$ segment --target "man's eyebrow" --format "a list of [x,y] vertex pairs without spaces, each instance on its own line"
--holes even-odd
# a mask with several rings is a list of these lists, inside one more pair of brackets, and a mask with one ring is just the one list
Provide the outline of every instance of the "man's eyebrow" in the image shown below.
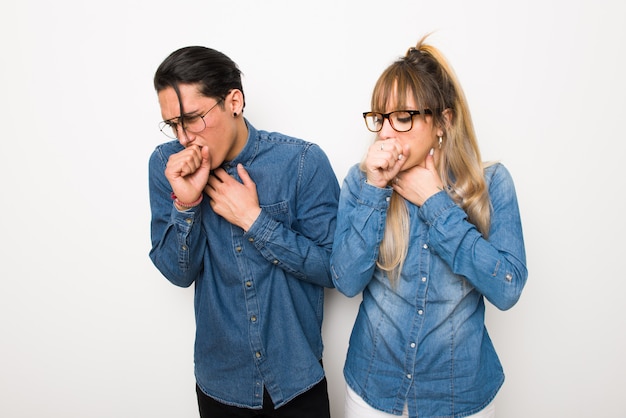
[[[191,112],[185,113],[183,114],[183,118],[190,118],[195,117],[200,115],[200,110],[196,110]],[[177,116],[166,120],[164,120],[164,122],[171,123],[178,123],[181,117]]]

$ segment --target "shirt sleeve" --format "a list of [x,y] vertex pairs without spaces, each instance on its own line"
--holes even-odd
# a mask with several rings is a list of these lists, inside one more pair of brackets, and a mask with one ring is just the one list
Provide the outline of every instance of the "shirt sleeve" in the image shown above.
[[366,179],[356,164],[350,170],[344,181],[341,191],[334,245],[331,257],[331,269],[335,286],[344,295],[351,297],[361,293],[372,279],[378,257],[380,244],[383,236],[390,199],[392,192],[391,188],[379,188],[366,183]]
[[494,305],[502,310],[510,309],[518,300],[527,279],[527,269],[521,221],[513,180],[504,166],[499,164],[494,167],[488,180],[490,198],[492,207],[490,232],[487,239],[468,221],[466,213],[443,191],[429,198],[420,209],[419,214],[423,221],[429,225],[428,239],[430,248],[434,251],[450,266],[454,273],[463,276]]
[[330,271],[330,257],[336,225],[336,219],[339,194],[339,186],[333,170],[327,157],[317,145],[310,144],[302,154],[298,172],[293,175],[297,177],[296,218],[297,229],[276,220],[262,208],[261,213],[250,229],[245,233],[246,237],[266,259],[299,279],[326,287],[333,287]]
[[149,162],[149,186],[151,214],[151,249],[149,255],[153,263],[168,280],[177,286],[186,287],[190,286],[202,271],[202,255],[206,247],[206,242],[201,233],[202,228],[200,224],[203,201],[200,205],[185,211],[180,211],[175,207],[171,198],[172,190],[164,174],[167,158],[160,146],[151,155]]

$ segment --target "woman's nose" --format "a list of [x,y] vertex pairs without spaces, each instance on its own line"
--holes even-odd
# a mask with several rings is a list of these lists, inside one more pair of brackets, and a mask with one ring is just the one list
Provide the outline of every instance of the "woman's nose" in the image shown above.
[[383,124],[381,129],[378,134],[381,139],[387,139],[391,138],[395,136],[396,132],[391,125],[391,123],[388,118],[383,119]]

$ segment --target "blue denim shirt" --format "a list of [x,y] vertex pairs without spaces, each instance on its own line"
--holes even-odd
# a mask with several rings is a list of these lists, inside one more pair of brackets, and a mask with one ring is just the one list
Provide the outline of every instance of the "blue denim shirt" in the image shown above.
[[277,408],[323,380],[321,326],[323,317],[324,287],[332,287],[329,258],[335,230],[339,185],[327,157],[317,145],[280,134],[257,130],[247,121],[249,132],[247,144],[236,158],[221,165],[229,174],[239,180],[235,166],[241,162],[256,185],[262,213],[247,233],[214,213],[206,197],[199,206],[186,211],[177,211],[170,196],[172,191],[164,172],[169,156],[184,149],[177,141],[162,144],[154,150],[149,163],[149,184],[152,215],[150,258],[163,275],[175,285],[187,287],[195,283],[196,336],[194,357],[197,384],[208,395],[223,403],[248,408],[261,408],[265,386]]
[[334,283],[338,290],[351,297],[362,292],[363,297],[350,339],[344,374],[348,385],[374,408],[399,416],[407,403],[410,417],[462,417],[481,411],[494,397],[505,379],[502,368],[484,324],[484,297],[500,309],[508,309],[516,303],[527,279],[527,273],[521,223],[513,181],[503,164],[495,164],[485,171],[492,207],[491,227],[488,241],[467,220],[466,213],[443,191],[432,196],[420,207],[407,203],[411,219],[408,255],[400,278],[394,290],[376,264],[392,190],[377,188],[366,183],[364,175],[355,165],[349,172],[342,188],[331,265]]

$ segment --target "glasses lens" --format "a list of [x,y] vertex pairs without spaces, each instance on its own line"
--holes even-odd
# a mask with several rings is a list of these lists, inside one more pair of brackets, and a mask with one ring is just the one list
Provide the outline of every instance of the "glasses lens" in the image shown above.
[[206,126],[203,117],[199,116],[192,116],[184,118],[184,124],[185,130],[194,133],[198,133],[203,131]]
[[396,131],[400,132],[404,132],[409,131],[412,127],[412,116],[409,112],[401,111],[395,111],[397,112],[392,112],[389,116],[392,126]]
[[168,137],[172,139],[177,139],[176,124],[169,124],[165,122],[160,122],[159,127],[160,131]]
[[379,113],[369,112],[364,115],[365,122],[368,129],[373,132],[377,132],[381,130],[383,123],[383,116]]

